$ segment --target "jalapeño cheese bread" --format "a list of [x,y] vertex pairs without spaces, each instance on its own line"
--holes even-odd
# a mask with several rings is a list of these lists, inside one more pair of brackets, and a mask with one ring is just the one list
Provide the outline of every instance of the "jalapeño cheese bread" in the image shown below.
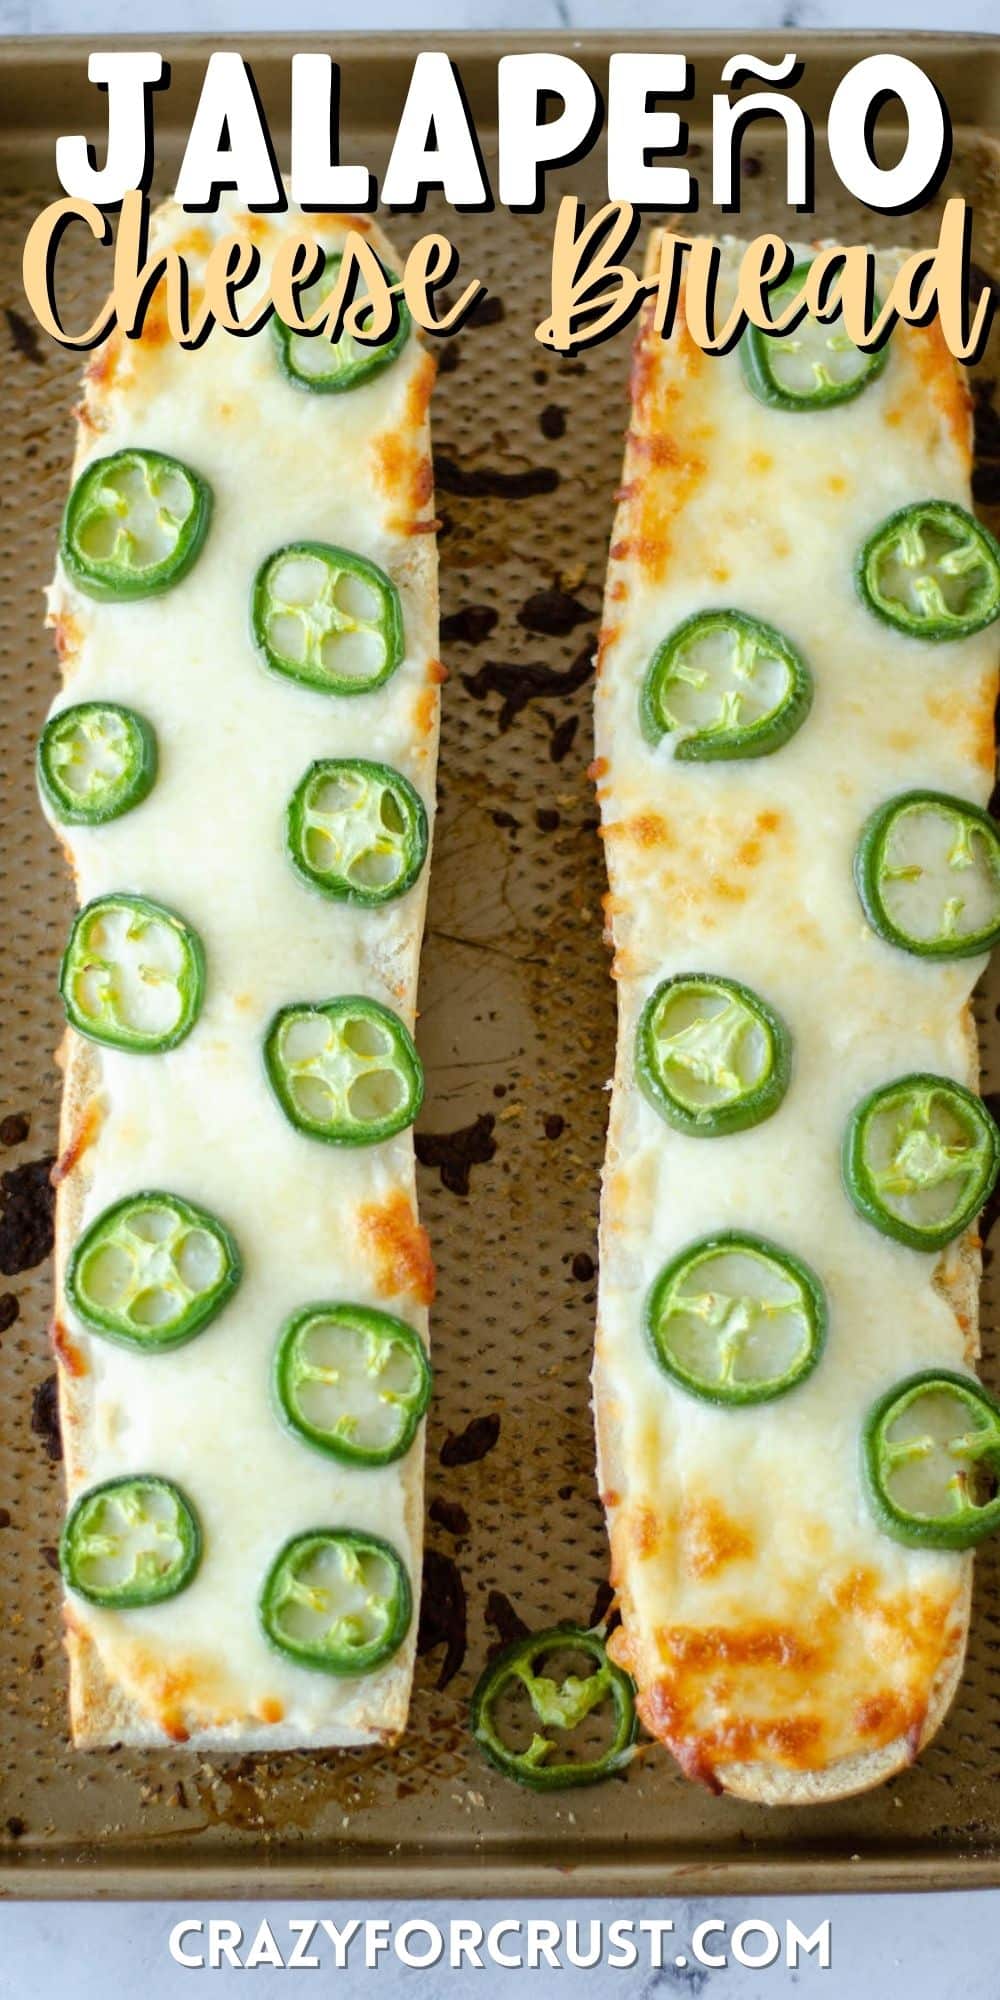
[[970,514],[970,401],[937,327],[897,329],[883,355],[864,357],[833,324],[804,321],[787,342],[753,334],[725,358],[706,358],[687,334],[682,306],[668,342],[645,320],[637,338],[624,475],[611,545],[596,697],[597,775],[610,884],[607,906],[618,994],[619,1036],[602,1204],[600,1300],[594,1383],[600,1471],[622,1622],[610,1650],[636,1679],[641,1717],[690,1775],[751,1800],[794,1803],[844,1796],[881,1780],[914,1757],[942,1720],[962,1668],[973,1543],[996,1524],[1000,1413],[971,1374],[977,1351],[978,1213],[997,1176],[998,1134],[979,1099],[970,993],[1000,926],[1000,846],[985,808],[993,781],[1000,550]]
[[[74,1740],[271,1747],[391,1741],[406,1723],[420,1580],[423,1416],[431,1389],[425,1330],[434,1272],[415,1210],[412,1128],[423,1086],[413,1033],[438,734],[437,594],[428,408],[434,368],[404,313],[388,346],[301,337],[278,324],[247,340],[216,333],[197,352],[180,351],[154,309],[140,343],[113,337],[87,368],[74,475],[50,605],[65,681],[39,748],[40,789],[73,866],[81,906],[62,961],[65,1087],[58,1177],[56,1341],[69,1501],[62,1546]],[[171,204],[155,220],[155,243],[204,256],[214,235],[242,225],[269,262],[282,233],[303,219],[235,215],[192,220]],[[349,222],[325,215],[306,224],[329,253],[316,301],[334,277]],[[395,259],[373,224],[360,222],[387,268]]]

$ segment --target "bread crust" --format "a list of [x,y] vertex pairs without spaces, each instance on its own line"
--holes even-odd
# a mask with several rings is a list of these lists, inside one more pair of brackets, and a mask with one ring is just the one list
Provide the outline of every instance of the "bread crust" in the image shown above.
[[[602,780],[613,784],[608,714],[621,715],[600,680],[614,671],[627,680],[637,672],[635,637],[622,639],[625,610],[640,567],[647,592],[669,571],[668,556],[686,501],[686,483],[697,484],[699,435],[710,437],[704,393],[689,422],[682,413],[688,384],[705,368],[684,327],[682,298],[675,361],[665,387],[656,380],[657,361],[642,326],[638,335],[633,376],[633,413],[609,563],[598,665],[599,753],[594,771],[603,802]],[[974,1561],[968,1553],[955,1558],[956,1579],[946,1642],[919,1718],[886,1743],[818,1765],[760,1756],[692,1760],[684,1768],[717,1789],[750,1802],[777,1805],[828,1803],[870,1789],[911,1763],[941,1726],[961,1677],[967,1638]],[[637,1678],[640,1711],[647,1726],[684,1760],[684,1749],[656,1715],[651,1686],[655,1642],[643,1625],[630,1585],[636,1527],[627,1517],[631,1470],[609,1351],[608,1325],[599,1303],[593,1379],[598,1478],[608,1515],[612,1552],[612,1579],[624,1623],[610,1643],[617,1659]],[[601,1271],[611,1264],[619,1218],[611,1212],[610,1186],[624,1162],[624,1100],[634,1089],[632,1055],[622,1026],[631,1005],[626,987],[653,974],[640,951],[629,892],[616,877],[611,847],[611,893],[606,903],[619,987],[619,1027],[600,1229]],[[967,1364],[977,1359],[980,1243],[974,1228],[937,1258],[931,1281],[962,1330]],[[925,364],[934,368],[941,423],[967,455],[968,410],[959,424],[954,366],[940,363],[936,348]],[[972,1007],[965,1005],[961,1019],[965,1082],[975,1091],[980,1078]],[[647,797],[623,778],[614,797],[617,814],[624,796],[635,814],[648,813]],[[652,232],[647,248],[646,277],[659,270],[658,232]],[[651,821],[635,817],[630,830],[636,840],[658,838]],[[658,477],[658,514],[644,502],[644,485]],[[620,831],[614,814],[603,806],[606,837]],[[600,708],[603,694],[607,703],[601,739]],[[668,857],[672,845],[668,829],[662,834]]]
[[[81,1749],[119,1742],[161,1748],[183,1741],[204,1749],[265,1750],[299,1747],[348,1747],[397,1741],[406,1724],[416,1640],[416,1617],[401,1651],[379,1674],[377,1703],[366,1694],[364,1681],[354,1686],[337,1722],[310,1729],[250,1717],[239,1711],[237,1690],[210,1707],[181,1695],[158,1701],[158,1711],[107,1672],[97,1639],[67,1599],[64,1614],[72,1739]],[[98,1414],[94,1375],[86,1363],[85,1342],[68,1333],[61,1318],[67,1262],[81,1231],[93,1160],[107,1106],[101,1049],[68,1027],[55,1057],[63,1073],[55,1187],[55,1315],[53,1333],[68,1502],[87,1484],[89,1446]],[[396,580],[423,604],[430,629],[437,632],[438,598],[433,484],[413,458],[400,469],[399,510],[408,539],[395,564]],[[112,339],[85,370],[82,404],[78,407],[74,478],[93,451],[94,434],[100,432],[115,366]],[[74,594],[60,569],[50,592],[48,622],[56,631],[65,687],[70,687],[88,606]],[[407,1534],[418,1559],[422,1542],[424,1465],[422,1445],[417,1444],[400,1467]],[[432,782],[438,754],[441,673],[436,660],[421,713],[421,757]],[[418,943],[423,932],[431,853],[407,900],[407,939]],[[415,371],[415,435],[422,431],[436,366],[423,344]],[[407,940],[390,950],[372,949],[372,968],[390,988],[400,983],[398,960]],[[374,222],[343,217],[361,228],[390,269],[396,260],[390,244]],[[415,1177],[411,1152],[407,1188],[410,1210],[416,1212]],[[74,875],[71,827],[58,830]],[[413,994],[399,994],[412,1025]]]

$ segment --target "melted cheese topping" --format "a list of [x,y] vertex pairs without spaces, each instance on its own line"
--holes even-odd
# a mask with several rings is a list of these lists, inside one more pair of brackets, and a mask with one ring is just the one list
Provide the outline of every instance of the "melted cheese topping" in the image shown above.
[[[754,1766],[819,1770],[906,1737],[911,1755],[964,1643],[969,1559],[899,1546],[876,1527],[860,1484],[859,1432],[870,1403],[895,1380],[921,1366],[963,1367],[975,1352],[957,1244],[936,1261],[883,1237],[857,1216],[840,1186],[839,1147],[849,1111],[872,1086],[920,1068],[971,1081],[967,1002],[983,960],[933,965],[884,944],[865,922],[851,876],[856,836],[871,810],[895,792],[928,785],[985,803],[992,785],[996,633],[940,646],[907,639],[874,618],[857,599],[852,568],[859,545],[895,507],[934,495],[971,505],[969,403],[938,329],[896,331],[884,374],[853,402],[818,413],[767,410],[745,387],[738,354],[711,360],[695,348],[681,320],[669,343],[640,329],[624,481],[611,549],[596,701],[597,774],[610,881],[608,909],[619,995],[619,1046],[602,1207],[602,1253],[595,1389],[603,1485],[624,1622],[618,1654],[637,1676],[643,1719],[693,1773],[752,1790]],[[717,1409],[683,1393],[656,1366],[643,1339],[642,1308],[650,1284],[669,1257],[698,1236],[729,1227],[761,1232],[807,1260],[823,1279],[831,1311],[827,1350],[815,1374],[783,1400],[744,1409]],[[723,973],[756,988],[787,1020],[794,1038],[794,1077],[783,1107],[763,1125],[730,1137],[695,1141],[671,1129],[641,1096],[633,1072],[634,1029],[645,998],[661,979],[684,970]],[[775,754],[753,762],[677,763],[668,739],[652,750],[639,733],[639,692],[652,651],[684,617],[727,605],[777,625],[803,652],[815,679],[814,709],[799,733]]]
[[[279,1329],[290,1311],[319,1298],[384,1304],[424,1331],[434,1272],[416,1217],[411,1133],[378,1146],[340,1149],[301,1136],[284,1117],[265,1080],[261,1043],[270,1016],[285,1003],[362,992],[391,1006],[412,1028],[427,871],[409,895],[371,912],[328,901],[298,880],[283,851],[285,804],[311,761],[320,756],[372,756],[405,772],[432,813],[438,706],[437,613],[427,407],[435,367],[414,337],[393,365],[350,394],[309,395],[281,376],[270,330],[248,340],[217,333],[196,353],[178,351],[155,320],[141,344],[112,342],[90,367],[76,468],[127,445],[157,447],[199,470],[215,494],[210,531],[194,568],[173,591],[136,603],[93,603],[59,574],[50,601],[66,677],[60,704],[108,696],[147,715],[159,736],[160,772],[148,801],[113,824],[68,830],[80,901],[112,889],[136,890],[176,908],[201,934],[207,957],[206,1001],[193,1033],[173,1052],[142,1057],[98,1050],[97,1097],[76,1108],[85,1128],[71,1131],[60,1212],[85,1226],[111,1202],[145,1186],[173,1190],[215,1212],[234,1232],[244,1257],[243,1283],[221,1317],[184,1349],[149,1357],[92,1337],[60,1307],[69,1492],[126,1472],[151,1470],[179,1482],[204,1525],[205,1557],[193,1585],[166,1606],[115,1614],[71,1600],[76,1733],[85,1741],[181,1735],[248,1746],[357,1743],[397,1733],[406,1719],[415,1630],[393,1662],[360,1683],[298,1668],[269,1647],[258,1626],[256,1600],[265,1571],[287,1536],[313,1527],[344,1524],[379,1531],[400,1549],[419,1597],[422,1446],[383,1470],[348,1469],[289,1436],[271,1406],[270,1365]],[[248,630],[250,589],[259,564],[279,545],[301,538],[337,543],[376,561],[396,582],[403,605],[406,657],[389,683],[371,695],[338,700],[265,671]],[[251,219],[267,263],[281,228],[303,226],[300,217]],[[171,205],[158,216],[158,241],[183,244],[189,221]],[[125,1728],[95,1696],[99,1682],[131,1704]],[[329,249],[340,245],[347,225],[327,216],[312,225]],[[223,233],[233,226],[232,206],[200,226]],[[70,1048],[70,1093],[81,1053]]]

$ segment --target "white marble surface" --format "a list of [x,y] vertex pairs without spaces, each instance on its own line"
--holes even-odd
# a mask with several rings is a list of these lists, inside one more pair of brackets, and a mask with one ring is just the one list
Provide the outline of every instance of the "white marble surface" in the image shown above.
[[[803,2000],[872,2000],[905,1992],[908,2000],[996,2000],[998,1981],[996,1946],[997,1901],[991,1894],[958,1896],[831,1899],[827,1905],[814,1898],[730,1902],[534,1903],[519,1906],[517,1915],[563,1919],[574,1916],[673,1918],[678,1940],[690,1938],[699,1919],[722,1912],[734,1924],[751,1915],[775,1920],[788,1912],[808,1936],[822,1918],[833,1915],[832,1954],[829,1971],[809,1961],[799,1971],[678,1968],[668,1958],[660,1971],[561,1970],[408,1970],[386,1957],[376,1972],[337,1970],[325,1958],[305,1991],[326,1993],[331,1980],[338,2000],[397,2000],[422,1993],[429,2000],[498,2000],[529,1983],[535,2000],[560,2000],[570,1979],[580,2000],[774,2000],[793,1993]],[[200,1974],[173,1964],[167,1945],[172,1926],[182,1917],[233,1917],[251,1937],[261,1910],[235,1902],[222,1905],[14,1905],[0,1913],[0,1993],[10,2000],[107,2000],[108,1993],[151,2000],[183,2000]],[[275,1937],[286,1941],[288,1918],[326,1916],[343,1926],[348,1910],[337,1904],[298,1905],[273,1902],[266,1909]],[[295,1978],[289,1970],[258,1968],[254,1973],[253,2000],[286,2000]],[[224,1967],[210,1976],[217,2000],[245,1991],[245,1973]],[[488,1928],[508,1906],[473,1901],[454,1908]],[[442,1906],[400,1904],[391,1908],[394,1920],[442,1915]],[[352,1906],[350,1915],[386,1916],[388,1906]]]
[[409,30],[436,34],[485,28],[535,31],[540,37],[553,30],[628,28],[785,29],[867,28],[996,31],[998,17],[996,0],[915,0],[805,0],[625,0],[425,0],[334,0],[297,0],[286,11],[273,0],[156,0],[0,0],[0,34],[61,33],[245,32],[294,28],[332,34],[362,26],[371,30]]
[[[420,31],[438,43],[445,33],[481,28],[532,29],[542,45],[547,31],[622,28],[767,28],[806,29],[849,27],[996,32],[998,0],[950,0],[946,9],[928,0],[697,0],[416,0],[364,0],[296,0],[286,13],[270,0],[140,0],[0,0],[0,34],[142,34],[154,38],[171,31],[227,32],[295,28],[330,38],[363,22],[368,29]],[[833,1919],[833,1963],[825,1974],[810,1961],[795,1973],[776,1965],[768,1970],[677,1968],[669,1959],[662,1971],[574,1971],[574,1992],[647,2000],[689,1995],[711,2000],[769,2000],[781,1994],[828,1994],[860,2000],[905,1988],[909,2000],[997,2000],[1000,1990],[996,1944],[1000,1891],[956,1896],[816,1899],[615,1904],[572,1902],[518,1906],[517,1915],[673,1917],[678,1948],[705,1916],[723,1916],[732,1926],[750,1914],[778,1922],[790,1914],[809,1933],[823,1916]],[[0,1995],[2,1999],[105,2000],[108,1992],[165,2000],[186,1994],[199,1975],[171,1963],[166,1940],[180,1916],[234,1916],[251,1936],[264,1914],[282,1937],[288,1916],[304,1914],[300,1907],[271,1902],[265,1905],[7,1905],[0,1910]],[[313,1977],[324,1990],[332,1975],[338,1996],[402,1994],[500,1996],[527,1979],[538,1997],[564,1994],[569,1971],[410,1971],[386,1958],[377,1973],[352,1968],[336,1973],[328,1963]],[[392,1906],[392,1916],[476,1916],[486,1926],[499,1915],[492,1904]],[[253,1989],[256,2000],[287,1994],[289,1973],[258,1968]],[[384,1916],[390,1906],[310,1905],[313,1917]],[[234,1991],[240,1975],[224,1968],[213,1975],[214,1992]]]

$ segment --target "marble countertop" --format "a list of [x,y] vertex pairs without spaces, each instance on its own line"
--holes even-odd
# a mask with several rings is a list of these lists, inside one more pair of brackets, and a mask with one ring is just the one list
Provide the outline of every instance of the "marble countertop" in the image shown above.
[[[769,1899],[615,1905],[570,1902],[519,1907],[517,1915],[650,1917],[669,1909],[681,1939],[704,1917],[792,1916],[809,1931],[823,1916],[833,1919],[833,1960],[829,1973],[809,1962],[796,1973],[777,1964],[765,1971],[679,1967],[668,1961],[660,1971],[574,1970],[574,1994],[621,1994],[624,2000],[663,2000],[672,1994],[715,2000],[752,2000],[784,1994],[878,1995],[905,1986],[909,2000],[997,2000],[996,1942],[1000,1891],[950,1896],[831,1898],[828,1904]],[[846,28],[996,30],[997,0],[951,0],[946,11],[926,0],[730,0],[472,0],[365,0],[362,23],[367,29],[423,31],[438,44],[447,33],[478,29],[534,30],[542,46],[548,32],[580,29],[785,29],[793,47],[795,30]],[[103,2000],[108,1991],[164,2000],[189,1992],[193,1974],[172,1963],[166,1939],[179,1916],[234,1915],[251,1935],[265,1913],[277,1928],[302,1911],[287,1905],[178,1906],[153,1904],[7,1904],[0,1912],[0,1992],[6,2000],[35,2000],[72,1991],[73,2000]],[[332,0],[296,0],[286,15],[269,0],[68,0],[0,0],[0,34],[137,34],[155,39],[169,32],[261,31],[293,25],[324,40],[359,25],[359,7]],[[530,1979],[535,1995],[563,1994],[570,1973],[543,1968],[537,1972],[409,1970],[386,1958],[376,1974],[350,1969],[336,1974],[338,1995],[424,1993],[432,2000],[452,1994],[491,2000]],[[392,1910],[393,1916],[474,1916],[487,1925],[500,1913],[490,1905],[467,1903]],[[388,1906],[326,1904],[311,1906],[310,1916],[386,1916]],[[259,1969],[252,1989],[258,2000],[289,1991],[285,1972]],[[212,1988],[221,1994],[240,1975],[222,1967]]]
[[[530,1986],[533,2000],[560,2000],[572,1976],[575,2000],[771,2000],[796,1994],[802,2000],[871,2000],[905,1992],[907,2000],[996,2000],[998,1893],[929,1896],[767,1899],[624,1903],[560,1901],[517,1905],[517,1917],[583,1920],[585,1954],[588,1918],[674,1918],[677,1941],[689,1940],[699,1919],[722,1913],[732,1926],[752,1915],[776,1921],[789,1914],[808,1936],[824,1917],[832,1917],[832,1962],[825,1972],[812,1959],[793,1972],[778,1963],[766,1970],[716,1969],[673,1964],[673,1939],[661,1970],[542,1969],[536,1971],[408,1969],[387,1955],[374,1973],[352,1964],[337,1972],[327,1956],[304,1986],[307,1993],[327,1993],[331,1977],[338,2000],[410,2000],[501,2000]],[[515,1912],[507,1903],[362,1905],[268,1903],[261,1906],[230,1901],[224,1904],[111,1904],[10,1905],[0,1912],[0,1992],[9,2000],[105,2000],[108,1993],[154,2000],[182,2000],[200,1975],[171,1962],[168,1949],[170,1929],[182,1918],[225,1917],[240,1923],[249,1941],[265,1913],[277,1938],[289,1949],[288,1919],[326,1916],[343,1927],[347,1917],[392,1917],[398,1926],[414,1916],[442,1922],[450,1912],[488,1926]],[[222,1999],[250,1990],[255,2000],[285,2000],[299,1988],[289,1970],[257,1968],[251,1990],[242,1972],[223,1965],[213,1976],[212,1993]],[[72,1986],[64,1976],[72,1961]]]
[[550,31],[685,27],[704,29],[828,29],[832,28],[939,29],[987,32],[997,27],[997,0],[952,0],[945,10],[933,0],[757,0],[750,6],[746,0],[426,0],[366,0],[362,10],[355,0],[297,0],[285,11],[269,0],[173,0],[168,7],[156,0],[0,0],[0,33],[85,34],[255,31],[294,28],[329,35],[361,26],[372,31],[411,30],[439,34],[480,29],[532,30],[542,37]]

